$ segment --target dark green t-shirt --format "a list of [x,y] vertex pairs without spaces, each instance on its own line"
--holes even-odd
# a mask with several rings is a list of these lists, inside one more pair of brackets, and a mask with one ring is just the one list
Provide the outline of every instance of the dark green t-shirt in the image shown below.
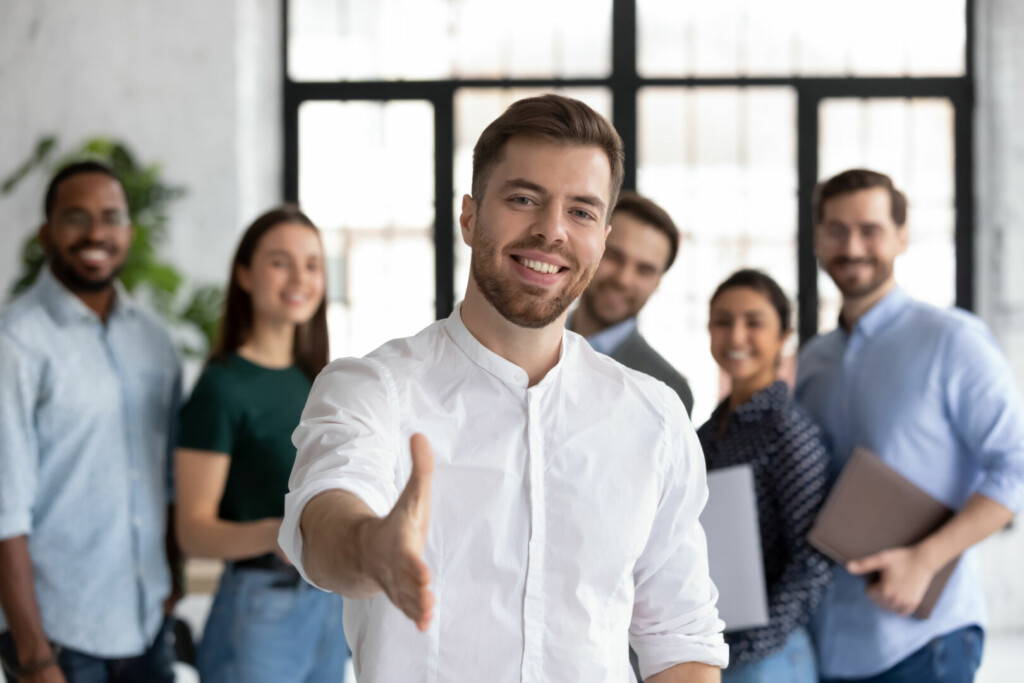
[[189,399],[182,409],[178,445],[185,448],[226,453],[231,457],[228,477],[220,505],[220,518],[241,522],[283,516],[285,495],[296,452],[290,438],[298,423],[312,383],[297,366],[281,369],[264,368],[233,353],[226,361],[211,361],[204,370]]

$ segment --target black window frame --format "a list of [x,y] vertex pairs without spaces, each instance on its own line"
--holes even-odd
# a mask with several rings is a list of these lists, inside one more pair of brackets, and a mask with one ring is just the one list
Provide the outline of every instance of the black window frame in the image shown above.
[[366,81],[302,82],[292,80],[288,68],[289,32],[289,0],[281,0],[281,59],[283,74],[283,195],[287,202],[298,200],[298,171],[299,107],[306,101],[361,101],[428,100],[434,108],[435,220],[433,230],[435,253],[435,317],[444,318],[453,310],[455,293],[454,194],[454,97],[460,88],[544,88],[601,87],[612,93],[612,120],[623,140],[626,152],[624,187],[635,190],[637,165],[637,96],[641,88],[656,86],[694,87],[711,86],[788,86],[795,92],[797,105],[797,142],[798,210],[797,240],[799,336],[802,343],[818,332],[817,266],[813,251],[813,222],[811,197],[818,178],[819,106],[823,98],[936,97],[950,100],[954,115],[956,306],[973,311],[975,301],[974,280],[973,115],[975,69],[974,56],[974,0],[965,0],[965,73],[959,77],[904,77],[654,78],[642,77],[637,71],[637,0],[612,0],[612,68],[608,78],[466,79],[420,81]]

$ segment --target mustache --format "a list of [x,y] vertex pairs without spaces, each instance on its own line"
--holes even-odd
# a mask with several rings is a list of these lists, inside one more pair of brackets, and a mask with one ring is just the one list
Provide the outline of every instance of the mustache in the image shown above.
[[101,249],[113,254],[117,250],[113,243],[86,239],[75,243],[69,247],[69,252],[76,253],[88,249]]
[[577,269],[579,264],[577,257],[564,247],[551,245],[547,241],[543,236],[537,235],[533,235],[506,246],[506,250],[520,249],[540,251],[544,253],[558,255],[570,264],[573,269]]
[[876,259],[864,257],[860,258],[855,258],[844,256],[839,256],[834,258],[830,262],[830,264],[838,266],[847,265],[876,265]]

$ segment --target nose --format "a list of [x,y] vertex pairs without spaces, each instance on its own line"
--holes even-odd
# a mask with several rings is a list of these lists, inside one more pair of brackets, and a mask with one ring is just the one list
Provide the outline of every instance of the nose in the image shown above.
[[564,243],[567,238],[567,217],[557,202],[551,202],[540,212],[532,230],[534,235],[543,237],[547,243],[556,244]]
[[850,229],[847,234],[843,246],[844,253],[849,257],[855,258],[866,255],[865,242],[860,230],[856,229]]
[[729,330],[729,339],[730,343],[738,346],[742,344],[745,340],[746,331],[745,326],[742,321],[735,321],[731,326]]

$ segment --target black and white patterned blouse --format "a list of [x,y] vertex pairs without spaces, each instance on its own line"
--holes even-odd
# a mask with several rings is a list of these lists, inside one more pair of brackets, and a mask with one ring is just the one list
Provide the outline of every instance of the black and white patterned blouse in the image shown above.
[[[822,597],[831,577],[830,561],[807,544],[806,536],[826,495],[827,454],[817,425],[790,398],[787,384],[779,381],[758,392],[747,402],[728,414],[728,400],[722,403],[698,432],[709,470],[743,464],[752,465],[756,494],[769,608],[769,623],[765,626],[727,633],[731,662],[739,664],[759,660],[781,649],[787,638],[795,629],[806,624]],[[723,432],[723,417],[728,421]]]

